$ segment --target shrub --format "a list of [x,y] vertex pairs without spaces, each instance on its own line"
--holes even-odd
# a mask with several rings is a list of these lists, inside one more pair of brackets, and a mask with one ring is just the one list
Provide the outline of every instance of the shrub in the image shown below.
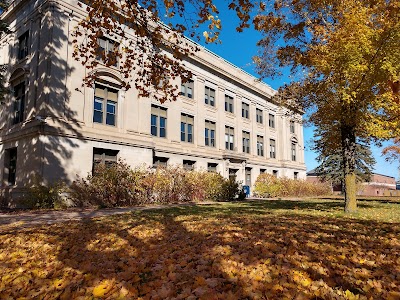
[[313,183],[301,180],[297,180],[286,178],[277,178],[273,175],[264,173],[259,175],[256,181],[255,186],[255,195],[262,197],[307,197],[316,196],[327,195],[331,194],[331,186],[327,183],[321,183],[319,182]]
[[22,204],[30,208],[43,209],[55,208],[63,206],[61,194],[65,189],[65,184],[59,181],[54,183],[48,184],[47,185],[43,183],[43,179],[39,176],[34,176],[30,184],[27,189],[27,193],[24,199]]
[[245,198],[245,194],[243,192],[241,188],[241,186],[234,178],[230,177],[229,179],[224,179],[221,189],[221,194],[220,201],[227,201],[242,200]]
[[85,178],[79,178],[70,186],[70,196],[76,205],[81,206],[92,206],[94,205],[102,207],[128,206],[139,203],[141,198],[142,188],[140,183],[145,172],[140,169],[132,170],[124,161],[120,161],[110,166],[102,164],[97,165],[95,175],[90,174]]
[[162,204],[177,203],[197,201],[231,201],[243,197],[239,184],[233,180],[224,179],[221,175],[216,173],[203,171],[187,171],[180,167],[173,166],[153,168],[137,168],[133,170],[122,160],[112,166],[98,165],[95,175],[88,174],[87,178],[79,178],[70,186],[70,196],[75,204],[79,206],[98,206],[105,207],[126,206],[142,204]]

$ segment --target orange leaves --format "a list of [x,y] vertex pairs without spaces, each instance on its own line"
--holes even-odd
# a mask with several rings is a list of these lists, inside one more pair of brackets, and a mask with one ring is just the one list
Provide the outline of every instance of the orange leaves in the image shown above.
[[[399,246],[400,229],[397,223],[389,224],[363,221],[332,219],[324,217],[300,216],[281,214],[263,214],[255,218],[254,213],[257,203],[250,203],[249,211],[242,206],[234,212],[230,209],[224,212],[221,206],[204,206],[194,213],[193,207],[136,213],[89,221],[64,223],[24,230],[18,233],[4,233],[0,240],[0,267],[2,271],[0,283],[0,298],[44,298],[77,299],[81,298],[122,299],[290,299],[397,299],[400,291],[400,256],[394,249]],[[365,235],[366,227],[375,234]],[[230,204],[230,208],[240,205]]]

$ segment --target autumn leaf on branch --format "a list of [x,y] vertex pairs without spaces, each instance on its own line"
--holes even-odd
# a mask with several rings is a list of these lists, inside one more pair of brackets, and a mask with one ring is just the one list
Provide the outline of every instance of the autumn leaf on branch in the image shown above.
[[[137,1],[116,1],[95,0],[79,2],[80,7],[87,12],[88,16],[80,22],[73,32],[74,58],[82,63],[88,70],[89,75],[84,78],[84,84],[91,87],[99,75],[99,67],[104,66],[114,69],[120,76],[121,86],[127,89],[134,87],[140,97],[151,97],[161,102],[177,99],[179,92],[177,79],[187,83],[191,78],[193,73],[185,67],[184,59],[198,51],[199,47],[194,43],[186,38],[185,35],[198,41],[202,39],[209,43],[215,43],[219,41],[219,34],[222,28],[222,23],[218,16],[219,11],[216,5],[211,0],[199,0],[187,2],[166,0],[162,1],[149,0]],[[235,6],[235,11],[240,21],[238,28],[242,29],[249,26],[250,11],[254,6],[253,2],[248,0],[233,0],[230,4]],[[198,30],[204,27],[205,31]]]

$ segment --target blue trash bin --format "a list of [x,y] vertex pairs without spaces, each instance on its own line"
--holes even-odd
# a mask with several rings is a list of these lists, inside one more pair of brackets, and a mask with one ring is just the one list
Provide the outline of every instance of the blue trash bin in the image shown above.
[[244,185],[243,188],[243,192],[245,193],[246,197],[249,197],[250,195],[250,186],[246,185]]

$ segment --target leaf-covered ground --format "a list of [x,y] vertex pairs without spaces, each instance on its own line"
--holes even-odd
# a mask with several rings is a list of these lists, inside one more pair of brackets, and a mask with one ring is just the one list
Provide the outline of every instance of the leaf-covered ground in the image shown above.
[[[305,201],[301,202],[285,201],[228,203],[136,212],[124,215],[42,226],[19,230],[8,227],[1,228],[0,251],[0,299],[196,299],[400,299],[400,204],[362,204],[359,213],[351,218],[343,218],[340,211],[343,204],[333,201]],[[374,218],[382,219],[386,214],[392,223],[370,220]]]

